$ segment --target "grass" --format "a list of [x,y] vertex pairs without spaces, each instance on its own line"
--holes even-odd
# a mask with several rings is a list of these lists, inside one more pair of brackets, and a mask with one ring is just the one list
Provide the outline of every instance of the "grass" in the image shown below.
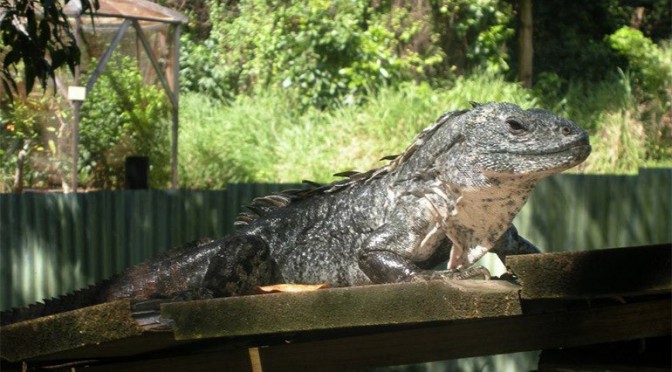
[[231,182],[299,182],[304,179],[322,182],[333,181],[332,173],[348,170],[365,170],[381,165],[380,157],[401,152],[419,131],[430,124],[445,111],[469,107],[469,102],[510,101],[526,108],[544,106],[559,114],[574,120],[591,133],[594,152],[586,163],[576,171],[595,173],[633,173],[640,167],[672,163],[672,154],[664,155],[658,159],[647,158],[647,126],[632,95],[627,74],[622,74],[620,78],[596,84],[572,83],[560,98],[544,104],[530,91],[522,89],[518,84],[505,81],[502,77],[481,73],[456,79],[447,89],[432,88],[425,84],[407,84],[398,89],[384,89],[361,106],[345,105],[330,111],[309,110],[301,113],[294,109],[291,98],[271,89],[253,97],[241,96],[232,104],[226,105],[195,93],[186,94],[182,99],[180,138],[180,172],[181,186],[187,188],[220,188]]

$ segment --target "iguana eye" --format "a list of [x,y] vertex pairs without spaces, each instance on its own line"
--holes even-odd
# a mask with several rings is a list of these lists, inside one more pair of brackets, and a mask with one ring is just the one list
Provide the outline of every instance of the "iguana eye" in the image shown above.
[[516,119],[510,118],[506,120],[507,126],[508,124],[508,129],[511,134],[518,135],[522,134],[527,131],[527,127],[525,126],[519,121]]

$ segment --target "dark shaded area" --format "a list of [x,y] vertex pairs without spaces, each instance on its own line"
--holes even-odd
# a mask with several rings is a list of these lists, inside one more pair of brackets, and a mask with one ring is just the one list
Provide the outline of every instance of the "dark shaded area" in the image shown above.
[[130,156],[125,159],[125,171],[126,189],[149,189],[149,157],[143,156]]
[[672,367],[672,346],[670,337],[653,337],[605,344],[601,344],[572,348],[545,350],[540,355],[539,370],[546,371],[624,370],[669,371]]
[[[627,60],[603,41],[606,37],[625,25],[635,26],[655,42],[669,38],[670,34],[670,19],[672,19],[672,4],[669,0],[635,1],[602,0],[587,2],[568,2],[560,0],[551,0],[540,2],[534,2],[533,8],[534,50],[534,73],[536,82],[541,74],[550,73],[556,74],[565,81],[575,80],[594,81],[601,81],[610,75],[617,73],[617,67],[626,70],[628,66]],[[514,51],[510,54],[511,76],[518,72],[518,46],[514,39],[506,45]],[[635,16],[641,6],[642,19],[638,21]],[[517,19],[513,26],[518,32],[519,28]],[[513,7],[517,6],[517,2],[511,1]]]
[[589,298],[612,296],[625,296],[635,294],[652,294],[666,292],[672,287],[672,243],[648,246],[599,250],[580,252],[511,256],[507,258],[507,265],[519,276],[523,289],[520,296],[524,299]]

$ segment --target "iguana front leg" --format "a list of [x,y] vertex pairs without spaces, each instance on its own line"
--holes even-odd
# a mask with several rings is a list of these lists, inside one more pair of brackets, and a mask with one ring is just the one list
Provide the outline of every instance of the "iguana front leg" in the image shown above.
[[515,274],[508,265],[506,265],[506,257],[512,255],[531,254],[540,253],[540,250],[534,245],[519,235],[516,228],[512,225],[496,242],[491,252],[496,253],[501,261],[506,267],[507,272],[499,277],[502,278],[506,277],[509,278],[515,278]]
[[[359,267],[373,283],[388,283],[442,279],[464,279],[481,278],[488,279],[490,275],[486,268],[480,267],[472,267],[461,270],[434,270],[421,268],[411,257],[413,252],[408,247],[423,243],[424,239],[420,242],[413,242],[413,235],[405,231],[400,232],[388,226],[384,226],[372,234],[358,255],[358,261]],[[442,245],[450,245],[450,241],[444,238],[438,247],[434,247],[434,252],[449,252],[448,248]],[[443,261],[448,260],[448,255],[444,253]],[[428,261],[435,261],[437,257],[431,257]]]
[[506,256],[514,255],[540,253],[540,250],[536,246],[520,236],[515,226],[512,225],[496,242],[491,252],[496,253],[502,262],[505,263]]
[[490,277],[488,270],[481,266],[468,268],[464,270],[435,270],[421,269],[417,265],[393,252],[387,251],[362,251],[359,256],[359,267],[369,278],[374,283],[390,283],[414,281],[423,281],[441,279],[459,280],[470,279],[489,279]]

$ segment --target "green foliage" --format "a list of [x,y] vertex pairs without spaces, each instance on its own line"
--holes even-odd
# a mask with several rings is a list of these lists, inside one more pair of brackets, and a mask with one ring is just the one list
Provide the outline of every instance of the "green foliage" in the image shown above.
[[[0,0],[0,6],[4,13],[0,20],[0,32],[2,36],[2,44],[10,47],[9,51],[4,55],[2,68],[0,76],[4,89],[10,97],[19,90],[14,77],[20,64],[24,75],[25,92],[29,93],[32,89],[36,78],[45,89],[48,79],[54,80],[54,70],[67,65],[73,72],[75,65],[79,64],[80,52],[76,44],[75,39],[63,10],[63,4],[59,1],[47,0]],[[98,0],[80,0],[81,13],[90,12],[98,8]]]
[[228,75],[233,76],[231,88],[234,92],[247,92],[279,86],[291,93],[302,107],[312,106],[321,107],[331,106],[341,98],[358,96],[363,92],[370,92],[441,60],[436,53],[425,56],[414,53],[399,55],[395,49],[403,47],[403,40],[409,39],[418,27],[406,19],[409,12],[400,12],[388,21],[411,26],[404,33],[397,35],[384,27],[381,15],[374,13],[366,1],[322,1],[301,2],[279,2],[251,1],[238,4],[237,10],[214,7],[213,15],[218,15],[222,21],[214,23],[212,36],[224,51],[224,64],[232,67]]
[[539,98],[540,105],[558,114],[572,119],[586,129],[595,130],[600,126],[600,117],[603,112],[617,111],[624,107],[629,107],[633,99],[632,93],[629,87],[629,80],[625,77],[621,79],[611,77],[600,82],[587,82],[583,80],[573,80],[565,83],[557,74],[547,73],[542,75],[533,88],[534,95]]
[[623,27],[605,39],[608,44],[628,61],[629,69],[627,74],[622,74],[622,80],[627,81],[626,87],[633,98],[628,102],[631,113],[628,117],[640,123],[642,140],[639,144],[642,148],[641,164],[646,159],[653,159],[662,161],[672,159],[672,48],[668,42],[656,45],[640,31],[627,27]]
[[[425,7],[410,4],[382,2],[374,5],[362,0],[317,1],[305,2],[298,1],[280,2],[255,0],[224,5],[214,1],[209,4],[213,26],[210,38],[202,45],[186,40],[182,61],[185,73],[183,85],[185,91],[205,93],[217,99],[229,99],[238,94],[251,94],[271,88],[281,88],[294,99],[299,107],[334,107],[341,103],[353,103],[385,86],[396,86],[408,80],[430,80],[439,73],[466,67],[484,65],[491,71],[507,70],[505,41],[514,34],[509,24],[513,14],[512,8],[502,1],[436,1]],[[452,34],[442,40],[441,31]]]
[[629,64],[631,71],[635,73],[637,79],[640,82],[644,92],[664,95],[672,86],[672,59],[666,58],[661,48],[654,44],[649,38],[645,37],[641,31],[624,26],[606,38],[607,43],[620,54],[626,58]]
[[651,159],[657,158],[657,164],[669,164],[672,158],[665,141],[658,144],[667,151],[656,156],[651,150],[656,138],[651,136],[649,128],[662,120],[652,121],[643,114],[631,88],[631,79],[628,73],[596,84],[578,80],[565,84],[550,74],[545,85],[554,91],[544,95],[536,95],[540,90],[526,90],[516,83],[507,82],[501,75],[484,70],[458,77],[444,88],[433,87],[425,83],[404,83],[396,88],[382,88],[360,105],[342,105],[326,112],[313,108],[299,111],[293,107],[293,100],[280,88],[270,89],[255,97],[239,96],[230,106],[194,93],[183,96],[181,126],[180,185],[189,188],[223,187],[230,182],[300,182],[303,178],[326,183],[332,181],[331,173],[348,170],[364,170],[383,165],[376,159],[402,151],[417,133],[444,111],[469,107],[469,102],[510,101],[525,107],[545,107],[571,119],[591,132],[594,153],[578,171],[596,173],[633,173],[643,166],[651,166]]
[[[625,61],[604,42],[604,37],[612,33],[623,25],[628,24],[632,8],[622,6],[620,0],[598,0],[587,2],[570,2],[559,0],[547,0],[540,2],[534,2],[534,54],[535,74],[555,73],[566,82],[575,80],[602,81],[605,77],[605,73],[610,74],[615,72],[617,68],[625,66]],[[511,46],[516,52],[518,46],[513,42]],[[517,53],[512,53],[514,66]]]
[[189,34],[184,34],[181,39],[180,60],[180,87],[183,92],[198,92],[219,100],[229,100],[233,98],[233,92],[229,79],[227,66],[220,63],[219,58],[221,54],[217,49],[213,39],[207,39],[202,42],[195,42]]
[[199,93],[184,93],[180,101],[180,126],[179,179],[181,187],[192,188],[224,188],[228,182],[249,182],[273,179],[268,169],[272,166],[274,156],[270,147],[277,139],[278,129],[292,123],[292,110],[287,99],[281,94],[261,94],[254,98],[240,96],[230,105],[226,105],[221,102]]
[[585,165],[586,170],[592,173],[603,173],[607,172],[620,174],[637,173],[640,167],[644,166],[646,157],[645,150],[646,146],[643,123],[634,116],[632,111],[620,110],[615,112],[602,112],[599,118],[601,124],[592,141],[593,153]]
[[[191,29],[182,36],[181,74],[180,183],[186,187],[219,188],[230,182],[259,181],[297,182],[303,178],[330,181],[329,173],[350,168],[361,170],[379,165],[374,160],[385,154],[398,152],[443,110],[467,107],[469,101],[513,101],[527,107],[543,107],[570,118],[591,131],[596,150],[583,170],[631,172],[643,164],[669,164],[672,158],[672,71],[672,47],[661,39],[669,36],[669,8],[666,0],[649,1],[640,24],[643,33],[623,26],[634,22],[632,8],[622,6],[619,0],[602,0],[577,4],[554,0],[534,3],[535,57],[535,87],[528,91],[502,77],[515,75],[517,52],[514,30],[517,26],[517,3],[503,0],[432,0],[427,2],[347,0],[287,1],[265,0],[236,1],[200,0],[193,2],[161,0],[193,14]],[[82,184],[91,187],[120,187],[123,183],[123,159],[129,155],[150,155],[153,186],[163,186],[168,178],[167,102],[161,90],[144,85],[133,61],[117,58],[96,85],[83,107],[80,158]],[[29,98],[3,110],[1,178],[6,186],[12,181],[19,149],[31,152],[26,167],[30,185],[47,185],[47,171],[59,157],[56,140],[66,126],[57,127],[49,115],[62,115],[64,109]],[[15,57],[12,39],[3,34],[0,55]],[[38,39],[48,36],[47,29],[36,20]],[[46,4],[41,0],[27,0],[34,5]],[[24,62],[7,65],[13,71]]]
[[167,116],[169,111],[165,95],[159,87],[145,85],[134,59],[125,56],[111,59],[106,72],[100,77],[81,108],[80,135],[80,180],[84,186],[98,188],[118,188],[124,186],[124,158],[133,155],[150,156],[150,182],[153,187],[164,187],[169,177],[169,148]]
[[439,35],[443,50],[447,57],[448,66],[453,70],[458,69],[469,69],[477,67],[483,67],[492,72],[503,72],[509,69],[508,60],[509,56],[506,44],[515,33],[512,24],[514,12],[510,4],[504,1],[494,0],[433,0],[432,4],[434,21],[433,25],[435,32]]
[[[47,96],[16,99],[2,106],[0,113],[0,192],[10,192],[14,186],[19,190],[26,186],[33,187],[47,187],[51,181],[50,176],[59,164],[58,133],[57,125],[59,117],[62,113],[56,101]],[[14,178],[20,166],[23,174],[21,181]],[[21,184],[13,184],[18,180]]]

